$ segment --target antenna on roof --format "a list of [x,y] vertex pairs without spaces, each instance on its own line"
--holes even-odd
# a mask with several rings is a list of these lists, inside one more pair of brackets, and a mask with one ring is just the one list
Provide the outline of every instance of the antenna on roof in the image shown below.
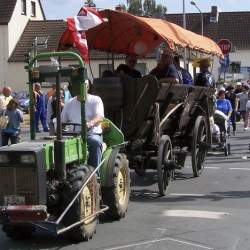
[[47,48],[47,44],[49,37],[50,36],[36,36],[33,42],[32,47],[32,48],[36,49],[40,49]]

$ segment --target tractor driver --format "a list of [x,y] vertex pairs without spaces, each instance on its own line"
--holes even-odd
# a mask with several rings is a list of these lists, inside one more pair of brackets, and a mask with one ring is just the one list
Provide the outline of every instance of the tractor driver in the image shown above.
[[[92,95],[88,93],[86,99],[85,106],[86,117],[87,135],[87,142],[88,146],[89,154],[88,164],[96,168],[101,162],[102,156],[102,143],[103,141],[102,136],[102,132],[101,123],[104,117],[104,108],[102,100],[99,96]],[[65,104],[61,116],[61,120],[62,124],[72,123],[81,125],[81,113],[80,100],[80,96],[75,96],[77,97],[72,98],[69,102]],[[86,79],[86,87],[88,92],[89,88],[90,81]],[[80,130],[80,125],[79,128]]]

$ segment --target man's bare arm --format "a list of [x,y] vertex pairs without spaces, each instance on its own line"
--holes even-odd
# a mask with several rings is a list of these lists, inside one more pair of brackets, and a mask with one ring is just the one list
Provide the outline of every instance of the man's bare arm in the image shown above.
[[92,128],[99,125],[103,120],[103,117],[99,116],[94,117],[92,120],[91,120],[86,123],[87,127],[88,128]]

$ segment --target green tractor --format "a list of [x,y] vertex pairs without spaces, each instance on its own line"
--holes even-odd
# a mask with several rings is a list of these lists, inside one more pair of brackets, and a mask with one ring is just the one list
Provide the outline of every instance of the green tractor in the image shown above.
[[[67,234],[72,240],[77,241],[89,240],[95,232],[99,216],[103,214],[109,219],[118,220],[126,215],[130,193],[130,179],[128,161],[124,152],[125,143],[123,133],[110,121],[104,118],[103,125],[103,140],[106,145],[103,155],[101,164],[96,168],[87,165],[88,155],[85,109],[86,91],[85,81],[87,77],[83,62],[80,56],[72,52],[55,52],[51,53],[41,53],[31,59],[27,68],[29,75],[30,112],[30,130],[31,140],[17,144],[0,148],[0,211],[2,227],[8,237],[18,239],[29,238],[38,227],[54,235]],[[33,86],[34,82],[47,82],[56,82],[56,92],[57,128],[55,136],[36,139],[34,120],[34,107]],[[81,130],[77,132],[65,133],[62,128],[60,112],[60,82],[69,81],[73,94],[80,95],[81,105]],[[78,62],[77,66],[72,67],[37,65],[37,61],[48,59],[51,57],[57,57],[61,60],[70,58]],[[99,178],[96,176],[99,171]]]

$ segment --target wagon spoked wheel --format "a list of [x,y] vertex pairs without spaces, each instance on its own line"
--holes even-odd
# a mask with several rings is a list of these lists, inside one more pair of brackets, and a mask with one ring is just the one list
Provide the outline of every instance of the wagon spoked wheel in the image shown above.
[[194,178],[200,176],[204,169],[205,164],[204,164],[207,153],[208,134],[208,130],[206,121],[204,117],[202,116],[198,116],[196,120],[193,132],[192,143],[192,166]]
[[170,185],[173,175],[174,168],[173,167],[173,156],[171,140],[170,140],[169,136],[165,135],[163,135],[160,140],[158,151],[157,161],[157,165],[158,183],[159,193],[162,197],[166,195]]

